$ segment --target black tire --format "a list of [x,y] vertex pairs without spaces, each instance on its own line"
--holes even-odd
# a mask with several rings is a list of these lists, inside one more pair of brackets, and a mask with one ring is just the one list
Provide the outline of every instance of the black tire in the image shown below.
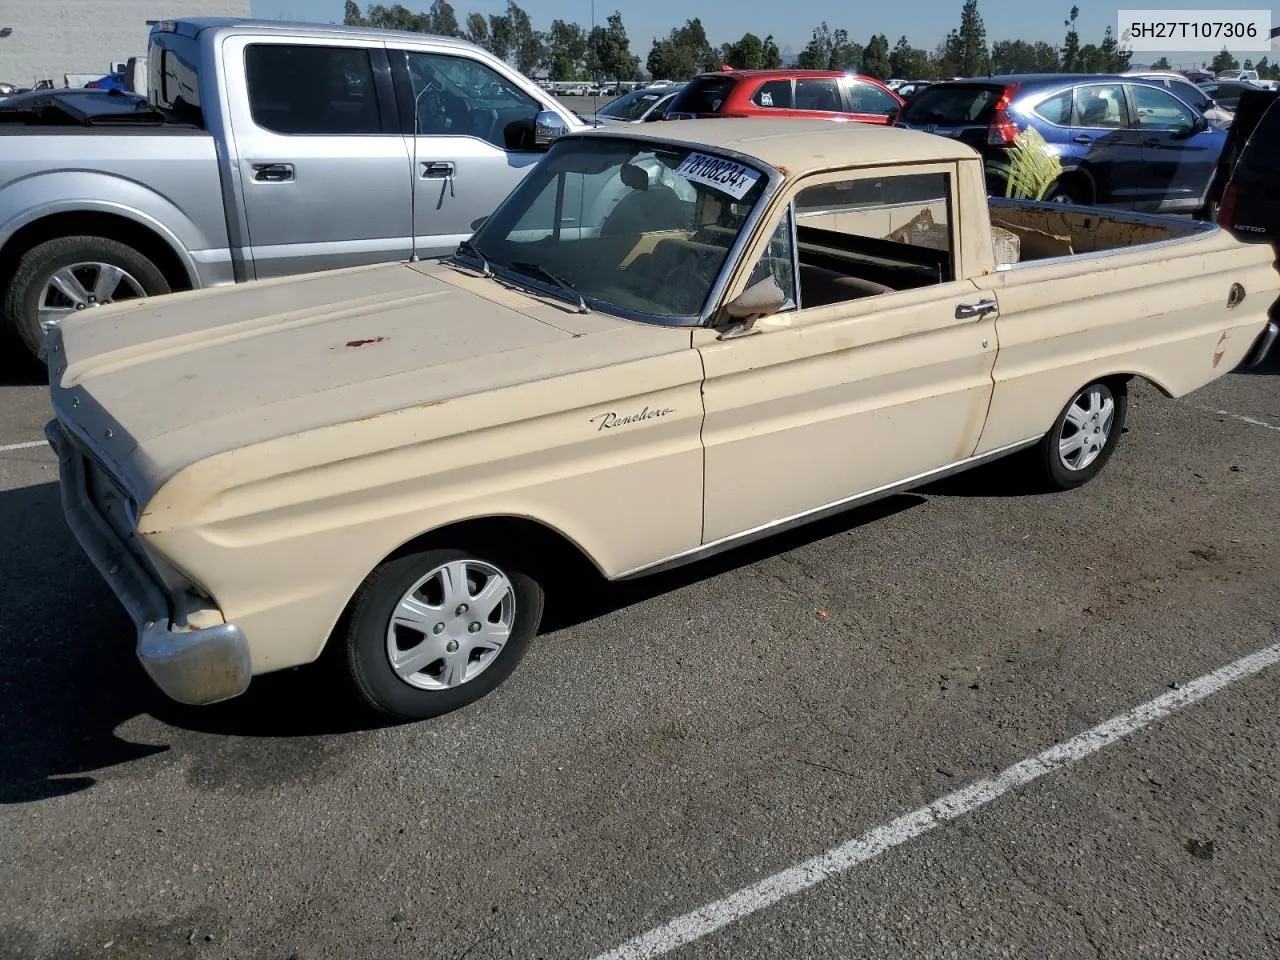
[[1075,179],[1068,178],[1056,181],[1046,190],[1043,199],[1047,202],[1053,202],[1077,205],[1085,205],[1088,201],[1085,192]]
[[[1065,491],[1079,487],[1093,479],[1103,468],[1112,456],[1122,434],[1127,415],[1127,386],[1123,380],[1109,379],[1091,382],[1080,389],[1063,408],[1051,429],[1034,449],[1032,460],[1041,488],[1051,491]],[[1072,438],[1079,432],[1088,433],[1067,420],[1078,402],[1096,388],[1101,388],[1103,400],[1110,396],[1114,404],[1110,428],[1100,449],[1082,468],[1074,469],[1064,462],[1059,445],[1062,440]]]
[[[339,638],[344,645],[349,676],[360,699],[373,711],[402,721],[421,720],[454,711],[489,694],[509,677],[523,657],[540,624],[544,606],[544,589],[528,571],[532,565],[500,550],[480,549],[431,549],[394,558],[377,567],[357,592]],[[423,689],[398,675],[391,663],[388,638],[393,613],[407,593],[422,579],[445,564],[468,561],[498,569],[512,587],[514,607],[509,636],[499,652],[476,676],[448,689]],[[455,619],[443,610],[440,615],[453,631]],[[424,645],[431,639],[425,632],[415,638]],[[473,663],[479,664],[479,651],[472,652]],[[441,657],[441,676],[446,668]],[[442,643],[452,634],[444,633]]]
[[20,259],[4,294],[3,307],[4,318],[34,356],[40,357],[43,337],[38,315],[41,299],[54,274],[61,269],[80,263],[104,263],[120,268],[137,282],[148,297],[170,293],[171,287],[163,274],[152,261],[134,249],[118,241],[96,236],[68,236],[47,241],[28,250]]

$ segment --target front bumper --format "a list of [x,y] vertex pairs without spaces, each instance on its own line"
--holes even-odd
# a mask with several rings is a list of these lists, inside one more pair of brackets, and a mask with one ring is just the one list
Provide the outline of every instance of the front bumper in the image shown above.
[[185,704],[208,704],[240,695],[247,689],[251,678],[251,660],[245,636],[236,625],[225,623],[202,629],[184,629],[171,624],[167,595],[96,509],[89,494],[84,456],[55,417],[45,427],[45,435],[59,459],[61,495],[67,522],[83,549],[120,600],[137,627],[137,655],[148,675],[169,698]]
[[1270,350],[1280,335],[1280,327],[1273,321],[1268,323],[1256,340],[1243,360],[1243,365],[1250,367],[1260,364],[1267,356]]

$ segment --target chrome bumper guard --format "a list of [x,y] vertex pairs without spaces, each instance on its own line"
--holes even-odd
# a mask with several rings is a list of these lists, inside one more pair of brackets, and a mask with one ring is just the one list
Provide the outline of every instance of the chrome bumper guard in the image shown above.
[[1251,367],[1259,364],[1265,359],[1280,333],[1280,326],[1275,322],[1269,322],[1244,358],[1243,365]]
[[230,623],[197,630],[172,629],[166,595],[91,504],[82,456],[55,418],[45,425],[45,436],[59,459],[61,496],[67,523],[88,556],[115,593],[138,628],[137,655],[148,675],[166,696],[182,704],[205,705],[234,697],[246,691],[252,675],[248,645],[241,629]]

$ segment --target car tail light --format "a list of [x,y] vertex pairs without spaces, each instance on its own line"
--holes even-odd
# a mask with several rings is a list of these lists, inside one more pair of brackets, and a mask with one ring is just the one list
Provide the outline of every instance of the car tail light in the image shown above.
[[1217,224],[1230,230],[1234,225],[1234,215],[1237,198],[1237,192],[1234,182],[1229,182],[1226,186],[1220,200],[1217,215]]
[[1011,85],[1005,88],[1000,99],[995,106],[988,128],[988,145],[1009,146],[1013,144],[1019,132],[1019,128],[1008,113],[1008,108],[1017,89],[1017,85]]

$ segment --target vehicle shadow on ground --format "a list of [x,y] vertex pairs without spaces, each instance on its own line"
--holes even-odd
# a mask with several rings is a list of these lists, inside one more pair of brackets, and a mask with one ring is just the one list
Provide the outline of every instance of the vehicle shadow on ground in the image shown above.
[[25,345],[18,340],[16,336],[6,331],[0,331],[0,386],[27,386],[48,384],[48,371],[45,365],[30,354]]
[[[27,803],[87,790],[114,770],[173,750],[198,767],[216,767],[230,748],[243,768],[243,745],[250,739],[291,741],[288,750],[261,748],[258,759],[265,767],[297,754],[333,752],[333,741],[386,724],[357,706],[332,652],[310,666],[257,678],[243,697],[204,707],[188,707],[170,702],[152,684],[133,655],[134,629],[112,593],[82,552],[63,520],[57,483],[0,492],[0,524],[9,548],[0,559],[0,656],[0,731],[0,804]],[[872,523],[925,502],[919,496],[896,496],[679,569],[631,582],[609,583],[598,577],[584,604],[581,579],[568,592],[551,583],[543,634],[575,626],[694,583],[738,570],[761,560]],[[150,716],[170,729],[147,734],[153,743],[133,743],[120,729],[142,716]],[[212,737],[186,737],[187,731]]]

